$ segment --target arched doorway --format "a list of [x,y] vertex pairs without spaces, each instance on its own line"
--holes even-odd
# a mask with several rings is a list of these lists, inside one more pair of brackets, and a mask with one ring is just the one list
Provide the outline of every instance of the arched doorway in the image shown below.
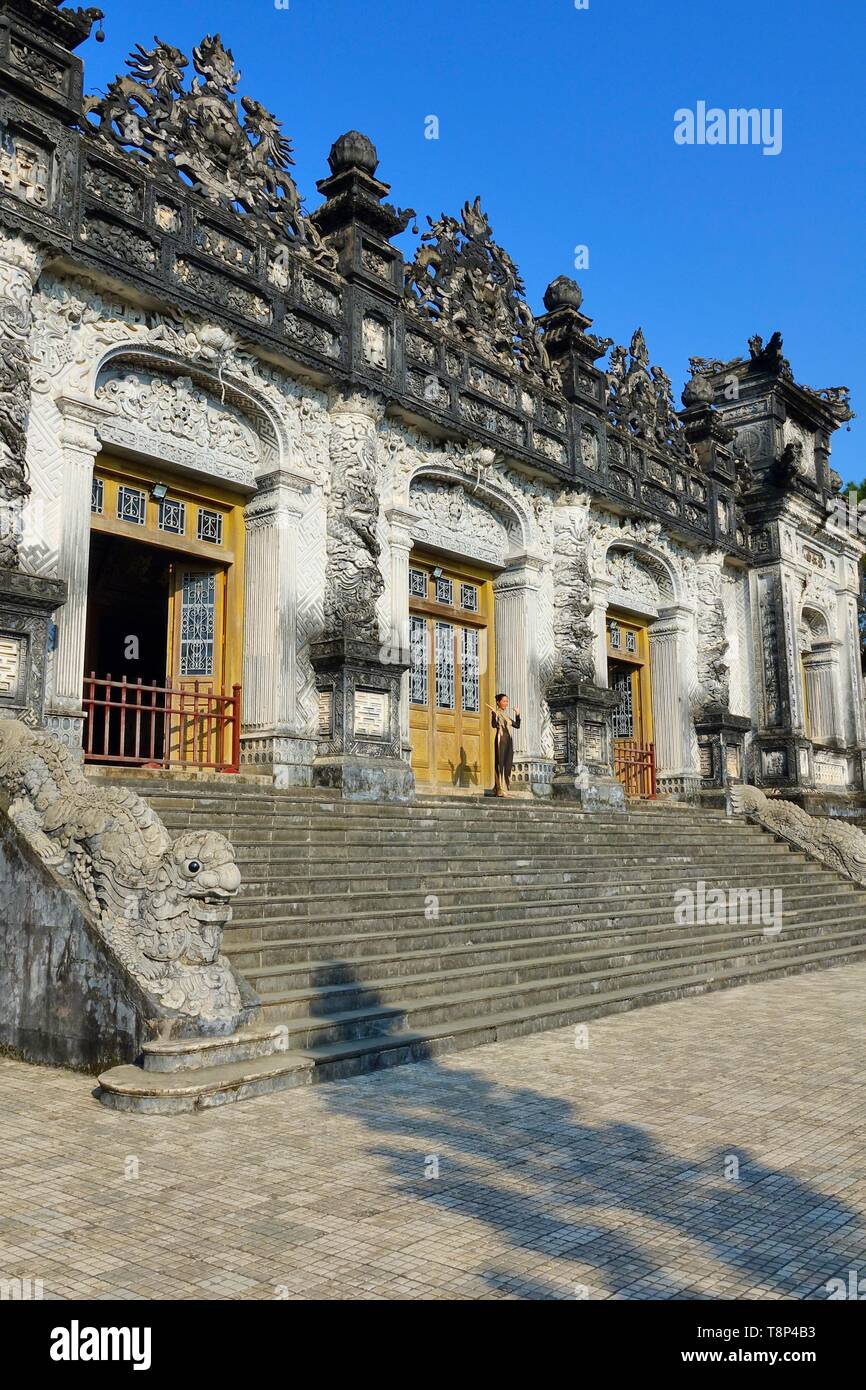
[[235,495],[217,486],[176,476],[164,467],[100,453],[92,478],[90,550],[86,610],[83,705],[85,760],[92,763],[169,766],[180,765],[222,769],[235,765],[239,724],[236,689],[240,685],[242,668],[244,512]]

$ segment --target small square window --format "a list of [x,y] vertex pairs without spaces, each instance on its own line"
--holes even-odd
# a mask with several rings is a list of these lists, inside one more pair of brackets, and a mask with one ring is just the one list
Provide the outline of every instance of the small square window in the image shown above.
[[465,610],[473,612],[478,612],[478,591],[475,585],[462,583],[460,587],[461,603],[461,607]]
[[615,621],[610,621],[608,628],[610,645],[612,649],[619,649],[621,645],[621,630],[619,626]]
[[442,577],[437,577],[435,583],[435,590],[436,602],[441,604],[452,605],[454,600],[454,588],[452,580]]
[[626,650],[628,653],[635,654],[637,650],[637,634],[633,631],[626,630]]
[[199,541],[204,541],[219,545],[223,544],[223,516],[220,512],[200,507],[198,512],[197,537]]
[[410,568],[409,575],[409,589],[410,595],[421,598],[426,598],[427,594],[427,572],[419,569]]
[[158,525],[160,530],[174,534],[182,535],[185,533],[186,511],[185,504],[177,500],[166,497],[159,500]]
[[128,523],[142,526],[146,525],[146,496],[143,490],[125,485],[121,485],[118,489],[117,498],[117,518]]
[[104,481],[100,478],[94,477],[92,480],[91,503],[91,510],[93,514],[102,515],[104,511]]

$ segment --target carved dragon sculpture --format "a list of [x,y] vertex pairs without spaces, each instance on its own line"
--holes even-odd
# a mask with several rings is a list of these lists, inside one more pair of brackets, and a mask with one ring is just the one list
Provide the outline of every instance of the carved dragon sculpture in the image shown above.
[[193,50],[193,66],[197,75],[185,91],[184,80],[190,59],[179,49],[155,36],[152,50],[138,44],[126,63],[131,71],[112,80],[104,96],[85,97],[83,131],[94,139],[148,163],[158,174],[184,181],[202,196],[236,212],[240,209],[259,219],[259,225],[279,237],[286,234],[293,248],[324,268],[335,269],[337,257],[302,210],[300,195],[288,169],[293,162],[291,142],[283,135],[280,123],[261,103],[249,97],[240,98],[243,117],[239,117],[235,95],[240,76],[231,53],[218,35],[208,35]]
[[793,803],[782,798],[770,797],[754,786],[734,785],[729,789],[732,813],[747,816],[857,884],[866,886],[866,834],[857,827],[833,818],[811,816]]
[[72,752],[47,732],[30,729],[17,720],[0,723],[0,797],[12,822],[45,863],[83,892],[97,926],[108,947],[168,1016],[184,1017],[210,1023],[233,1022],[242,1009],[238,986],[228,961],[220,953],[222,931],[231,916],[231,901],[241,884],[232,846],[219,832],[189,831],[172,838],[158,816],[134,791],[88,782]]

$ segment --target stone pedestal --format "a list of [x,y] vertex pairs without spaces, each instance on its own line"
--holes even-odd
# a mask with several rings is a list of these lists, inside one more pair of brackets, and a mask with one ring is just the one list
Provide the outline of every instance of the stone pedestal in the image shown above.
[[587,683],[573,686],[554,687],[547,695],[554,735],[554,772],[552,786],[553,796],[579,801],[585,809],[625,810],[624,787],[614,778],[612,713],[619,699],[617,692]]
[[750,718],[731,714],[725,707],[710,707],[696,720],[695,727],[698,743],[701,778],[701,800],[724,799],[726,787],[731,783],[745,782],[745,736],[751,726]]
[[752,781],[759,787],[784,789],[786,793],[803,787],[810,788],[814,785],[813,752],[811,740],[801,735],[791,733],[771,734],[761,733],[755,737],[750,747]]
[[52,612],[66,601],[65,581],[34,576],[16,570],[0,569],[0,719],[19,719],[35,728],[44,724],[45,668],[49,623]]
[[401,682],[408,663],[401,660],[383,660],[382,648],[375,642],[343,636],[319,641],[311,645],[310,658],[315,673],[320,705],[319,750],[313,764],[313,785],[333,790],[346,800],[407,802],[415,796],[414,774],[408,762],[401,756],[402,745],[400,715]]

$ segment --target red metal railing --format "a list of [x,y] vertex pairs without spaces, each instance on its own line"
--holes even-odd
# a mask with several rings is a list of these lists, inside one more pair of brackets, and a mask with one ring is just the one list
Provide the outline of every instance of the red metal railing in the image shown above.
[[190,685],[159,685],[108,677],[101,678],[92,673],[84,679],[83,705],[85,714],[84,761],[166,768],[185,767],[237,773],[240,763],[241,685],[233,685],[231,695],[213,692],[205,682],[196,680]]
[[627,739],[620,739],[614,741],[614,768],[616,778],[623,784],[626,795],[651,799],[656,798],[656,768],[654,744],[643,744],[635,740]]

